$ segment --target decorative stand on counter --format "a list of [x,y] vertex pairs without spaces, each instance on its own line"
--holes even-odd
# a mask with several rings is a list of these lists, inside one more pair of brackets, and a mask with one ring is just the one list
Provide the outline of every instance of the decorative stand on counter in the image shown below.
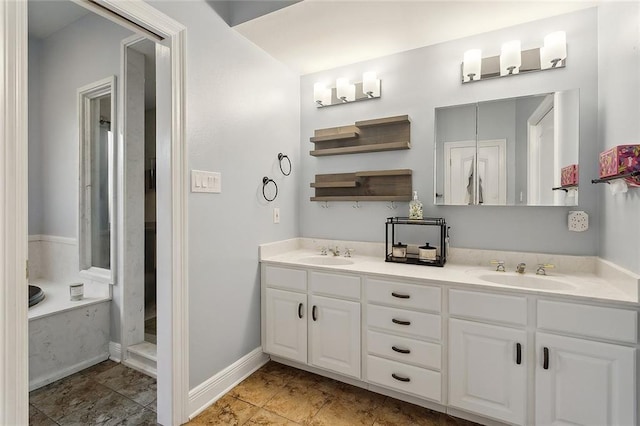
[[[388,262],[413,264],[420,265],[441,267],[445,265],[446,261],[449,229],[444,218],[425,218],[421,220],[410,219],[407,217],[389,217],[386,221],[385,244],[386,255],[384,260]],[[407,253],[405,258],[398,258],[393,256],[393,247],[396,243],[396,232],[395,227],[402,225],[438,226],[440,229],[440,254],[436,256],[436,260],[421,260],[417,254],[413,254]]]

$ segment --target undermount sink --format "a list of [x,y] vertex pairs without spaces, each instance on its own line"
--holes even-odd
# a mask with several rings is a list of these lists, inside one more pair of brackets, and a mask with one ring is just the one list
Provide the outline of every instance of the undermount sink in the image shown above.
[[313,265],[350,265],[354,263],[351,259],[335,256],[309,256],[300,259],[300,262]]
[[483,271],[480,273],[477,271],[469,271],[481,280],[496,284],[532,289],[547,290],[571,290],[576,289],[574,285],[568,282],[556,279],[551,277],[539,275],[527,275],[510,272],[491,272]]

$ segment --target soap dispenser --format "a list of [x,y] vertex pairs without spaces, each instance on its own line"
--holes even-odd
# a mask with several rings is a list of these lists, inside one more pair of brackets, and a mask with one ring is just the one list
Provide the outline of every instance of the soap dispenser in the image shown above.
[[417,191],[413,191],[413,198],[410,202],[409,207],[409,220],[423,220],[423,206],[422,202],[418,198]]

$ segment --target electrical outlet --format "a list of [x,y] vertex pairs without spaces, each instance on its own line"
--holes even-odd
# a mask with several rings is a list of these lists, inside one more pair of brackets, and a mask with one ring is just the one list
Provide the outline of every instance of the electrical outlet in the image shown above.
[[277,207],[273,209],[273,223],[275,224],[279,224],[280,222],[280,211]]

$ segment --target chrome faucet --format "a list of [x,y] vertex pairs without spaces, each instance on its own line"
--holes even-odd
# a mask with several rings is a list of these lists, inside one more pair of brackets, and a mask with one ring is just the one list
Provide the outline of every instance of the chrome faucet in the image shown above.
[[538,266],[536,272],[537,275],[546,275],[546,269],[554,268],[556,266],[552,264],[538,264]]
[[520,274],[524,274],[525,272],[526,264],[522,262],[516,266],[516,272]]
[[327,247],[323,246],[320,249],[320,254],[324,256],[328,255],[327,254]]
[[492,260],[490,263],[494,265],[498,265],[496,267],[496,271],[499,272],[505,272],[505,262],[501,260]]
[[338,246],[336,246],[335,249],[333,249],[329,248],[329,250],[333,255],[334,256],[339,256],[340,254],[340,252]]

